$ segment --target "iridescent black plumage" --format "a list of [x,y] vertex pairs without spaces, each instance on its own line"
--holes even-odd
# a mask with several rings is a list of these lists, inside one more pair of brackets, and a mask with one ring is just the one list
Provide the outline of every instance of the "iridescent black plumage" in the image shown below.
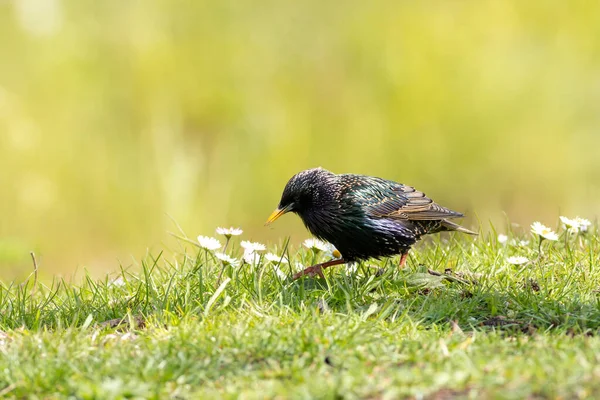
[[322,168],[316,168],[299,172],[289,180],[283,192],[278,208],[267,222],[272,222],[282,214],[290,211],[298,214],[307,228],[314,236],[331,243],[340,251],[345,262],[392,256],[407,253],[409,249],[423,234],[455,230],[475,234],[447,219],[462,217],[462,214],[440,206],[412,187],[395,182],[375,177],[351,174],[336,175]]

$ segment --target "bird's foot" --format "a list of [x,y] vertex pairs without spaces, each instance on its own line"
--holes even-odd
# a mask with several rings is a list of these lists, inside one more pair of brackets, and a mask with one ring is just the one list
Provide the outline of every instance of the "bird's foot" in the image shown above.
[[292,280],[296,280],[303,276],[313,276],[318,275],[322,278],[324,278],[323,269],[336,265],[343,264],[346,262],[344,259],[334,259],[326,262],[309,267],[293,275]]
[[317,265],[312,266],[305,269],[293,275],[293,280],[296,280],[303,276],[308,276],[312,277],[318,275],[322,278],[324,278],[324,274],[323,273],[321,264],[317,264]]
[[408,256],[408,252],[401,254],[401,258],[399,264],[399,268],[402,269],[406,266],[406,261]]

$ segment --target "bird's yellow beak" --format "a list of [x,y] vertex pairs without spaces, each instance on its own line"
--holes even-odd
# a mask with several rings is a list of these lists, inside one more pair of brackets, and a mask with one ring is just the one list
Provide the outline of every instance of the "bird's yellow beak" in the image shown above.
[[277,208],[269,217],[266,222],[265,225],[266,226],[270,224],[276,220],[281,216],[290,210],[287,208],[281,209]]

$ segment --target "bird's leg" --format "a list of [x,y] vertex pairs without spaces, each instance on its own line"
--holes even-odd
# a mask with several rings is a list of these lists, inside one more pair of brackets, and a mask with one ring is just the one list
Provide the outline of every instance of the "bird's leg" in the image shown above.
[[329,267],[336,265],[343,264],[346,262],[344,259],[335,259],[326,262],[309,267],[293,275],[293,280],[299,279],[301,277],[306,275],[311,276],[319,275],[320,277],[324,278],[322,270]]
[[408,258],[408,251],[407,251],[403,253],[402,252],[400,261],[399,266],[401,269],[405,267],[407,256]]

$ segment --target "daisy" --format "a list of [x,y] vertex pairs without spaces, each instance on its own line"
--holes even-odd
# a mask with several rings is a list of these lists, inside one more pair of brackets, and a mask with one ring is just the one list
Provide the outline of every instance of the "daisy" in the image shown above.
[[497,238],[497,240],[500,244],[504,245],[506,244],[508,240],[508,236],[503,234],[499,234]]
[[221,252],[216,252],[214,255],[215,257],[224,263],[224,265],[230,265],[236,268],[239,264],[239,260]]
[[253,251],[250,251],[246,250],[243,255],[242,257],[245,263],[250,264],[254,264],[258,262],[261,256],[257,253]]
[[509,257],[505,260],[510,264],[517,265],[521,265],[526,263],[529,262],[529,259],[525,257],[521,256],[510,256],[512,257]]
[[231,227],[229,228],[219,227],[216,229],[216,233],[220,235],[224,235],[228,240],[231,236],[238,236],[242,234],[243,230],[239,228],[235,228]]
[[265,251],[267,247],[263,244],[257,242],[243,241],[240,244],[242,248],[244,248],[245,252],[250,252]]
[[200,235],[197,239],[201,248],[212,251],[221,248],[221,244],[219,240],[215,238]]
[[304,241],[303,244],[305,247],[313,250],[318,252],[319,251],[327,252],[331,251],[331,247],[333,246],[325,242],[315,238],[309,238]]
[[329,243],[325,243],[327,248],[326,253],[330,258],[337,259],[342,258],[342,257],[341,253],[337,250],[333,244]]
[[286,264],[288,263],[288,260],[286,258],[273,253],[269,253],[271,252],[264,254],[264,258],[268,261],[275,263],[279,263]]
[[545,239],[549,240],[554,241],[558,240],[558,235],[549,228],[539,222],[535,221],[531,226],[531,232],[539,236],[540,236],[541,239]]
[[579,230],[582,232],[587,232],[587,231],[589,227],[592,223],[588,220],[584,218],[578,217],[576,217],[575,220],[579,225]]
[[235,267],[239,266],[239,260],[229,256],[226,254],[222,252],[217,252],[213,255],[222,262],[222,267],[217,280],[217,284],[220,284],[222,276],[227,266]]
[[567,229],[570,233],[576,233],[580,231],[581,226],[578,220],[576,219],[570,219],[566,217],[560,215],[560,219],[563,224],[563,228]]

